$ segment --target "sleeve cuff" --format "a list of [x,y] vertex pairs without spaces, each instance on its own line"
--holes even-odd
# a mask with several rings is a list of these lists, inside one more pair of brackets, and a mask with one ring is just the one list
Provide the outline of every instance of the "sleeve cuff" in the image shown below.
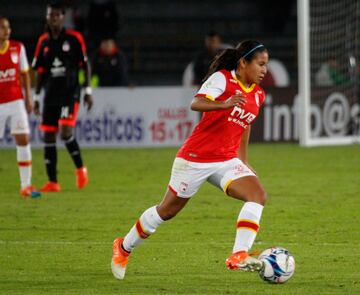
[[194,96],[202,97],[206,98],[212,101],[215,101],[215,98],[207,94],[201,94],[199,93]]

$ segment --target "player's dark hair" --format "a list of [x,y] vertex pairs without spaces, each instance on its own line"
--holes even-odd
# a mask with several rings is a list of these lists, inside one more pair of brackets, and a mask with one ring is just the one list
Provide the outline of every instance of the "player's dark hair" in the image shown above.
[[220,34],[216,31],[214,30],[209,31],[206,35],[206,37],[213,38],[213,37],[217,37],[221,38]]
[[267,51],[266,47],[258,41],[252,40],[245,40],[237,45],[235,49],[232,48],[226,49],[216,56],[209,68],[209,70],[204,80],[208,79],[212,74],[220,70],[224,69],[230,71],[237,68],[239,62],[241,58],[244,58],[248,63],[254,58],[257,53]]
[[62,11],[62,14],[65,14],[66,10],[66,7],[64,3],[62,2],[64,1],[58,0],[53,0],[49,2],[47,6],[48,8],[57,9]]
[[0,14],[0,20],[4,20],[2,19],[8,20],[8,18],[3,15]]

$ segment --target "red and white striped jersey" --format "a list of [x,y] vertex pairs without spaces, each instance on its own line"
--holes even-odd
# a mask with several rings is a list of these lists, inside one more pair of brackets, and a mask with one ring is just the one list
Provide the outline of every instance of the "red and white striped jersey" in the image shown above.
[[242,135],[246,128],[253,123],[258,115],[260,107],[263,103],[265,99],[265,93],[263,89],[256,84],[252,84],[248,89],[237,79],[234,71],[221,70],[210,76],[204,83],[196,95],[196,96],[205,97],[211,100],[224,101],[228,99],[233,95],[242,93],[246,96],[247,100],[246,104],[242,106],[235,106],[231,109],[204,112],[202,118],[191,135],[185,142],[179,151],[177,156],[193,162],[216,162],[225,161],[237,157]]
[[17,41],[9,40],[5,46],[4,50],[0,51],[0,103],[4,103],[20,99],[24,99],[23,98],[22,88],[20,80],[20,74],[29,71],[29,66],[28,61],[26,55],[25,48],[22,43]]

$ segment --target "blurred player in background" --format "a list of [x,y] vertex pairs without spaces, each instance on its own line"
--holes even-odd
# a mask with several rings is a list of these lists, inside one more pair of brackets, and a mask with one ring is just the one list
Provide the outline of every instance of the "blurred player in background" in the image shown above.
[[[9,40],[11,32],[10,24],[7,18],[0,16],[0,138],[4,136],[5,127],[7,119],[10,119],[10,123],[11,133],[15,138],[17,153],[17,159],[20,175],[21,187],[20,194],[24,197],[38,197],[40,195],[31,184],[32,170],[32,158],[29,137],[30,132],[27,113],[31,113],[33,106],[32,100],[30,94],[30,78],[28,73],[29,67],[26,55],[25,49],[22,43],[13,40]],[[23,95],[22,87],[25,90]]]
[[39,37],[32,65],[37,71],[37,79],[34,111],[38,116],[40,113],[40,104],[39,95],[43,86],[45,92],[42,111],[42,120],[40,128],[44,133],[45,150],[44,154],[46,169],[49,181],[42,187],[40,191],[45,192],[59,192],[61,188],[57,178],[57,160],[56,137],[58,131],[60,131],[60,136],[73,160],[76,167],[76,182],[79,189],[83,188],[88,182],[87,168],[84,166],[79,146],[77,141],[74,136],[74,132],[79,104],[80,96],[80,87],[78,79],[79,68],[83,68],[86,73],[84,104],[86,104],[88,111],[92,106],[92,90],[90,87],[90,68],[87,57],[86,50],[86,46],[82,35],[76,31],[65,29],[63,26],[65,9],[60,2],[53,2],[47,6],[47,12],[46,17],[48,30]]
[[248,163],[247,155],[250,132],[250,127],[258,115],[259,110],[265,99],[265,93],[258,85],[267,72],[268,52],[264,45],[256,41],[249,40],[241,43],[234,49],[227,49],[215,58],[211,66],[205,81],[191,103],[192,110],[203,112],[203,117],[177,154],[173,164],[171,177],[167,191],[163,200],[159,205],[151,207],[144,212],[124,238],[116,238],[113,245],[113,254],[111,266],[114,277],[118,279],[123,279],[130,254],[134,248],[155,232],[158,226],[175,216],[198,190],[204,182],[208,181],[228,195],[234,198],[245,202],[239,214],[237,221],[237,229],[233,252],[226,260],[227,267],[232,270],[259,271],[262,267],[262,262],[248,254],[253,244],[259,229],[259,224],[266,198],[266,194],[257,176]]
[[92,80],[98,81],[98,85],[102,87],[129,86],[128,63],[123,51],[117,44],[114,39],[107,37],[102,40],[99,47],[94,56],[92,63],[92,73],[93,75]]
[[204,47],[202,51],[197,55],[194,61],[194,65],[193,69],[194,73],[194,78],[193,85],[201,85],[206,75],[210,65],[215,57],[222,49],[222,40],[220,34],[214,31],[210,31],[205,37],[204,42]]

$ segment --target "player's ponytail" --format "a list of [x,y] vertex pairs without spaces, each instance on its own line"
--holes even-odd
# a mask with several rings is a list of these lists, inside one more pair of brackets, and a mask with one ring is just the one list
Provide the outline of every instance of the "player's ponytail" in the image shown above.
[[258,52],[262,52],[267,51],[266,47],[258,41],[252,40],[247,40],[238,44],[235,49],[226,49],[221,53],[217,55],[211,64],[208,72],[204,80],[208,79],[212,74],[220,70],[224,69],[230,71],[237,68],[239,62],[242,57],[248,62],[252,62],[251,61]]
[[225,69],[230,71],[234,69],[235,68],[240,57],[237,49],[229,48],[230,49],[225,49],[224,51],[217,55],[211,64],[208,72],[204,80],[208,79],[212,74],[220,70]]

